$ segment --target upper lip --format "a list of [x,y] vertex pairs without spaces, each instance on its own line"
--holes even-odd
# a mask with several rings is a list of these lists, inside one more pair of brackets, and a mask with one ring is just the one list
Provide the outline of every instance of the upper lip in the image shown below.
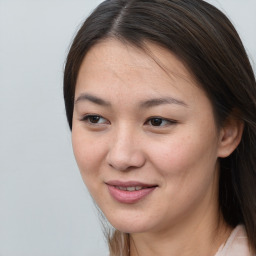
[[156,184],[152,184],[144,183],[137,181],[124,181],[112,180],[104,183],[108,184],[106,185],[121,187],[134,187],[138,186],[145,187],[154,187],[158,186]]

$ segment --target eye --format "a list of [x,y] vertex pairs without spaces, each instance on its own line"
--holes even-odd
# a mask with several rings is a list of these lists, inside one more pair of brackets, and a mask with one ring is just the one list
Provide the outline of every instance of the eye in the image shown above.
[[178,122],[174,120],[171,120],[159,117],[151,117],[153,118],[149,118],[146,122],[146,124],[152,126],[157,127],[161,127],[170,125],[175,124]]
[[87,122],[87,123],[92,125],[97,124],[109,124],[109,121],[102,117],[103,116],[97,115],[93,115],[89,114],[91,115],[87,115],[82,118],[81,121]]

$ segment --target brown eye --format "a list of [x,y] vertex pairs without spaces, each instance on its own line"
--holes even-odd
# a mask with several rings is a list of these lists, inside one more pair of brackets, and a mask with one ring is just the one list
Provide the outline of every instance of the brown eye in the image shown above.
[[161,126],[164,120],[160,118],[153,118],[149,121],[152,126]]
[[168,126],[172,125],[177,124],[177,121],[173,120],[171,120],[159,117],[152,117],[150,118],[146,121],[146,123],[147,125],[155,127],[161,127]]
[[99,116],[89,116],[88,119],[89,122],[94,123],[98,123],[101,117]]
[[107,124],[109,123],[106,119],[101,116],[97,115],[87,115],[83,117],[81,121],[87,122],[89,124]]

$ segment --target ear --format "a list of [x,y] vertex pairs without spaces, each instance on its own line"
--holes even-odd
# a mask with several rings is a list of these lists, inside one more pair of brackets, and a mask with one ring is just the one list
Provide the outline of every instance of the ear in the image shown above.
[[229,116],[231,117],[228,117],[220,131],[220,138],[218,152],[218,157],[224,158],[227,157],[236,149],[240,142],[243,133],[244,125],[243,121],[240,120],[232,115]]

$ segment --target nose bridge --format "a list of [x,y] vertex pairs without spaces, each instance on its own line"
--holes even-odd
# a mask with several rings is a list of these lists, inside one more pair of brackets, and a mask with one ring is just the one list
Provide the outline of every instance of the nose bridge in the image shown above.
[[112,142],[109,146],[109,150],[107,158],[108,164],[114,168],[118,170],[124,171],[131,168],[138,168],[142,166],[145,162],[145,158],[143,152],[143,148],[141,142],[140,135],[137,129],[132,126],[131,124],[123,123],[116,128],[113,132],[114,133]]

